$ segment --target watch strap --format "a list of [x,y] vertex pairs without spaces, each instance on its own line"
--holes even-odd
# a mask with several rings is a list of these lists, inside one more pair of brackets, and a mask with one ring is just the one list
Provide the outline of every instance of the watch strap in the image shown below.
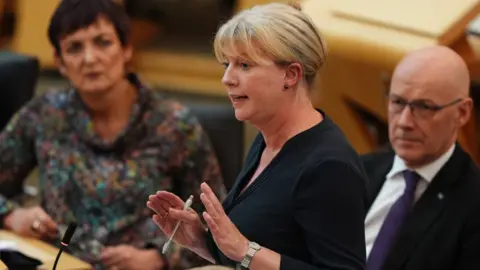
[[254,256],[261,248],[261,247],[258,243],[254,242],[249,242],[249,247],[247,251],[247,253],[239,265],[240,265],[242,269],[249,269],[249,267],[252,261]]

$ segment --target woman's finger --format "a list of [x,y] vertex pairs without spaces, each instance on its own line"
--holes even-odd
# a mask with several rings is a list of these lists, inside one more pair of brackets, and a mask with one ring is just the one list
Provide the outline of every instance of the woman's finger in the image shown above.
[[30,226],[30,234],[27,234],[27,236],[32,236],[38,238],[43,238],[45,234],[46,236],[46,231],[45,227],[41,224],[40,220],[36,219],[35,219]]
[[173,207],[179,209],[183,209],[184,203],[185,203],[181,198],[174,194],[170,192],[164,191],[160,191],[155,194],[155,197],[159,198],[161,200],[167,201]]
[[171,207],[179,209],[183,208],[183,201],[177,196],[169,192],[163,191],[159,191],[154,195],[150,195],[147,204],[148,207],[158,214],[163,217],[168,213],[168,211]]
[[162,206],[165,204],[157,200],[148,200],[146,206],[147,204],[147,207],[154,211],[158,215],[163,217],[167,215],[168,212],[167,212],[170,206],[166,205],[167,206]]
[[165,219],[166,218],[162,218],[158,215],[153,215],[152,219],[157,226],[167,235],[169,235],[171,232],[171,227]]
[[221,233],[220,228],[213,218],[207,212],[203,212],[203,217],[206,222],[208,227],[212,234],[214,238],[220,237],[219,233],[220,234]]
[[202,202],[205,207],[206,212],[210,215],[209,216],[215,219],[219,217],[219,215],[216,210],[215,208],[205,193],[203,193],[199,195]]
[[174,208],[170,208],[169,212],[170,214],[170,218],[177,220],[177,221],[180,220],[187,223],[192,224],[196,222],[197,222],[197,216],[195,213],[195,212],[188,211],[175,209]]
[[154,196],[147,202],[149,202],[151,203],[146,205],[148,206],[158,214],[162,216],[165,216],[170,208],[174,207],[176,206],[169,201],[164,199],[165,198],[159,198]]
[[147,202],[147,207],[151,209],[156,214],[163,217],[164,216],[166,215],[168,207],[167,209],[164,209],[160,201],[156,200],[150,200],[148,201]]
[[153,221],[161,228],[163,228],[164,224],[164,222],[162,218],[160,218],[160,216],[156,214],[152,216]]
[[42,227],[45,229],[45,233],[48,237],[53,238],[57,237],[58,231],[58,229],[57,225],[50,216],[45,213],[45,215],[41,220]]
[[30,226],[30,229],[34,236],[38,238],[46,238],[52,236],[50,235],[56,236],[56,224],[43,209],[37,206],[38,207],[34,207],[30,210],[32,211],[33,220]]
[[223,215],[224,213],[223,207],[222,205],[210,187],[205,182],[201,184],[201,188],[203,192],[207,197],[215,211],[218,215]]

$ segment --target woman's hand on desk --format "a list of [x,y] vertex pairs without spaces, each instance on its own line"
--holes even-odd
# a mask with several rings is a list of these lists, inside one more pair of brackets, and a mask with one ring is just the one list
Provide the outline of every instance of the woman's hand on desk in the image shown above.
[[118,245],[120,246],[106,247],[100,255],[100,258],[107,268],[107,269],[126,270],[134,270],[157,269],[162,269],[164,264],[162,259],[156,249],[138,249],[132,246],[126,245]]
[[40,238],[54,238],[58,236],[58,231],[57,224],[53,220],[41,207],[35,206],[36,207],[24,208],[19,208],[14,210],[9,214],[5,218],[4,222],[5,228],[14,232],[20,235],[31,237]]
[[203,225],[198,214],[190,208],[188,211],[183,210],[184,205],[184,201],[174,194],[166,191],[158,191],[155,195],[151,195],[146,205],[156,213],[152,218],[161,229],[167,237],[171,236],[178,221],[181,220],[182,222],[175,235],[173,240],[177,243],[183,246],[191,249],[195,249],[203,245],[204,239],[204,235],[206,230]]
[[240,232],[225,213],[222,205],[210,187],[206,183],[202,183],[201,187],[202,193],[200,197],[207,211],[202,214],[211,232],[216,244],[223,254],[232,260],[238,262],[242,261],[246,254],[247,254],[249,241]]

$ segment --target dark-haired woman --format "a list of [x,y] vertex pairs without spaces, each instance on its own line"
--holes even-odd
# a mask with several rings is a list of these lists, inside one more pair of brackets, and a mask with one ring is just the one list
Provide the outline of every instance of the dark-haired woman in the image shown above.
[[[226,196],[217,161],[211,149],[208,139],[197,121],[184,106],[174,101],[163,98],[159,93],[146,88],[135,74],[128,72],[127,66],[132,57],[132,49],[129,43],[130,30],[128,17],[122,9],[108,0],[62,0],[51,18],[48,34],[55,51],[55,61],[61,74],[70,81],[71,88],[45,94],[34,99],[19,111],[0,135],[0,183],[21,187],[26,176],[37,166],[39,171],[40,206],[24,208],[0,195],[0,211],[2,226],[19,234],[56,242],[62,232],[61,228],[74,220],[79,226],[69,249],[76,256],[91,263],[96,269],[147,269],[186,268],[202,264],[188,256],[187,251],[178,248],[166,258],[159,252],[166,237],[150,218],[152,213],[144,204],[150,194],[160,189],[173,192],[184,198],[192,194],[199,196],[200,182],[207,181],[221,197]],[[202,204],[197,200],[195,208]]]

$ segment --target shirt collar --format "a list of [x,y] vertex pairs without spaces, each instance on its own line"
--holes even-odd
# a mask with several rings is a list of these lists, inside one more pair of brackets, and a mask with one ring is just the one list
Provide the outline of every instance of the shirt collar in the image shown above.
[[87,143],[91,146],[98,150],[109,151],[117,149],[120,153],[124,149],[132,145],[136,145],[140,137],[145,136],[145,127],[142,121],[143,116],[146,110],[148,110],[150,97],[149,90],[141,81],[137,75],[133,73],[129,73],[126,78],[134,85],[138,92],[138,99],[132,106],[131,113],[128,125],[114,140],[110,141],[105,140],[97,135],[93,128],[93,122],[88,108],[83,102],[76,89],[70,87],[69,94],[70,101],[67,110],[67,116],[80,139]]
[[[449,160],[453,153],[455,148],[455,143],[447,151],[434,161],[428,164],[421,167],[415,169],[415,173],[416,171],[426,182],[430,183],[436,175],[445,164]],[[404,171],[409,169],[405,163],[403,159],[402,159],[397,155],[395,155],[392,167],[390,171],[387,175],[387,178],[391,178]]]

